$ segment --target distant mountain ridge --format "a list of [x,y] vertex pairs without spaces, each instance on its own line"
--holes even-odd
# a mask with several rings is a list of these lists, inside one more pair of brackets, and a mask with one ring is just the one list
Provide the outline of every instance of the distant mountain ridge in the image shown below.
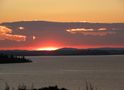
[[88,49],[84,49],[70,48],[62,48],[57,50],[51,51],[37,51],[33,50],[35,51],[21,50],[2,50],[1,49],[0,54],[11,54],[19,56],[54,56],[69,55],[124,55],[124,48],[104,48],[106,49],[100,48]]

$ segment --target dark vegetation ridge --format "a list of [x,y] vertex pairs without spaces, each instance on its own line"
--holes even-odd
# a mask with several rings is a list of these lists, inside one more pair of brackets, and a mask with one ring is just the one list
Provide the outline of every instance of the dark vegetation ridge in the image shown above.
[[69,48],[61,48],[63,49],[59,49],[54,51],[40,51],[32,50],[34,51],[22,50],[1,50],[0,53],[9,54],[13,54],[19,56],[55,56],[70,55],[124,55],[124,48],[102,48],[96,49],[98,48],[94,49],[83,49]]
[[27,59],[23,56],[18,56],[10,54],[0,54],[0,64],[11,63],[25,63],[32,62],[32,61]]

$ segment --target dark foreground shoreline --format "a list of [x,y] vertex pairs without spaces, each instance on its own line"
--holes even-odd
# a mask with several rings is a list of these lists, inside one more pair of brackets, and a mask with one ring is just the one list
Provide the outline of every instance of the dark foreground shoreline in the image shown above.
[[33,62],[31,60],[27,59],[23,56],[18,56],[10,54],[0,54],[0,64],[4,64],[15,63],[26,63]]
[[[33,84],[32,85],[31,87],[26,86],[28,85],[23,84],[16,87],[18,89],[13,88],[15,87],[11,88],[12,87],[7,84],[9,83],[5,83],[5,89],[3,90],[68,90],[68,89],[61,87],[63,88],[59,88],[56,84],[55,86],[51,86],[45,87],[35,88]],[[86,82],[84,86],[85,89],[83,90],[98,90],[94,85],[89,82],[86,81]]]

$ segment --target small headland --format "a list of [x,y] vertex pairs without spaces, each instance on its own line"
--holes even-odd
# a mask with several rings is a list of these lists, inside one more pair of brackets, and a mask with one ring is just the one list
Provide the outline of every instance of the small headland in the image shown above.
[[27,59],[23,56],[18,56],[10,54],[0,54],[0,64],[4,64],[15,63],[28,63],[33,62],[31,60]]

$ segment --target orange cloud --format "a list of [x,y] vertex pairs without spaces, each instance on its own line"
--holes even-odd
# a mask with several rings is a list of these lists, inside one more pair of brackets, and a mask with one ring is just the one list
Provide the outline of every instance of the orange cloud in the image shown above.
[[100,28],[96,29],[90,28],[86,29],[88,28],[78,28],[74,29],[71,29],[65,30],[70,33],[75,34],[79,33],[85,35],[99,36],[105,36],[111,34],[115,34],[116,32],[111,31],[113,30],[109,30],[106,28]]
[[8,28],[4,26],[0,26],[0,40],[6,40],[19,41],[25,41],[26,40],[26,36],[22,35],[13,35],[12,33],[12,29]]
[[107,28],[100,28],[97,30],[103,31],[107,30]]

